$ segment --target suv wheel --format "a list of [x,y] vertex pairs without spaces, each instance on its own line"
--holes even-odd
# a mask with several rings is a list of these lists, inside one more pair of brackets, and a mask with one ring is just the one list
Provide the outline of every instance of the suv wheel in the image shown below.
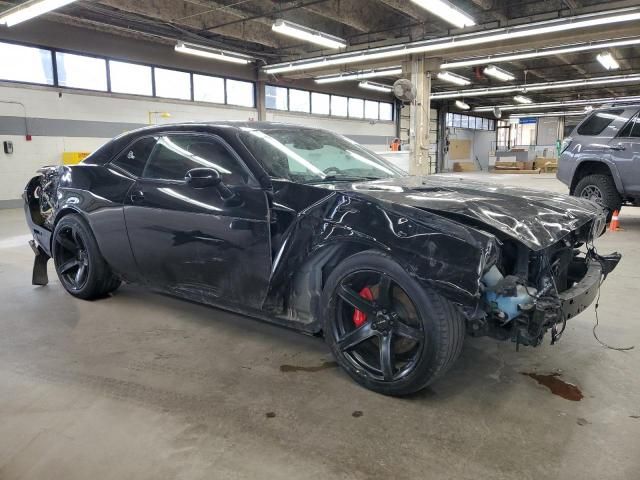
[[594,201],[607,209],[610,215],[614,210],[619,210],[622,204],[622,199],[618,192],[614,182],[611,176],[602,174],[593,174],[582,178],[575,187],[574,194],[576,196]]

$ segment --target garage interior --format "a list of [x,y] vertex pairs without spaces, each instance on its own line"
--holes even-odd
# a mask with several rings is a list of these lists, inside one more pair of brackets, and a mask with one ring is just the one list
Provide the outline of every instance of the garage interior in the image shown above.
[[[41,166],[77,163],[112,137],[146,125],[227,120],[280,122],[329,129],[367,147],[411,174],[448,176],[568,194],[568,188],[554,177],[562,142],[594,107],[640,103],[640,0],[450,0],[457,8],[441,17],[424,0],[78,0],[13,26],[1,21],[5,13],[39,2],[0,1],[0,228],[0,479],[173,478],[303,478],[634,479],[640,470],[640,361],[636,350],[608,349],[594,338],[594,324],[601,340],[611,347],[640,345],[638,274],[640,209],[624,206],[619,216],[622,228],[598,239],[599,250],[624,254],[621,264],[602,286],[597,317],[593,306],[569,323],[560,343],[516,350],[514,343],[467,337],[459,360],[448,374],[422,392],[406,398],[384,397],[357,386],[338,368],[322,340],[221,310],[185,302],[126,284],[109,298],[85,303],[65,293],[50,262],[48,287],[31,286],[33,259],[21,196],[27,182]],[[289,25],[343,46],[337,50],[277,32],[274,25]],[[400,79],[411,81],[413,92],[392,87]],[[400,152],[389,148],[396,137],[401,141]]]

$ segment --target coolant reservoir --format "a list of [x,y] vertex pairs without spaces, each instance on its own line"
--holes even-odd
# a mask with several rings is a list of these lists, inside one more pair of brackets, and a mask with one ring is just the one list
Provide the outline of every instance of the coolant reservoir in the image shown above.
[[[497,288],[504,279],[498,268],[494,266],[483,276],[482,280],[487,288],[484,295],[488,304],[492,306],[494,310],[498,310],[504,313],[506,320],[511,320],[519,315],[520,311],[518,306],[530,303],[533,299],[527,290],[524,285],[518,284],[515,287],[515,295],[509,296],[496,293]],[[535,290],[530,288],[529,291],[535,293]]]

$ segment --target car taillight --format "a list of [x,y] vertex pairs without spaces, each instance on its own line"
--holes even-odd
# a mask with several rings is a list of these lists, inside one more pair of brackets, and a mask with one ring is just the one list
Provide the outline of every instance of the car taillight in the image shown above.
[[572,138],[570,137],[566,137],[562,142],[561,150],[560,153],[564,153],[570,146],[572,143]]

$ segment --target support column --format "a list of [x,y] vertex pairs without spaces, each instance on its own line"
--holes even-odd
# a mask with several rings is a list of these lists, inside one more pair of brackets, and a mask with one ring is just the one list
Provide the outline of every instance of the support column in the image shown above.
[[257,121],[266,121],[266,107],[265,100],[266,94],[265,90],[266,86],[264,81],[258,80],[256,83],[256,104],[258,116]]
[[429,132],[431,112],[430,104],[431,82],[431,72],[439,69],[440,61],[436,59],[428,59],[423,56],[416,56],[404,65],[405,72],[410,74],[410,78],[417,91],[417,96],[410,108],[410,175],[429,175],[429,147],[430,143]]

